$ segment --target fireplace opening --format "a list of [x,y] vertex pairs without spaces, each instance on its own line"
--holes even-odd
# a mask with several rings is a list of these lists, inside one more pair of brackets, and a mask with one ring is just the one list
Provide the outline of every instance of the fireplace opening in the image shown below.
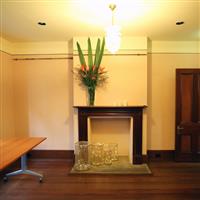
[[132,156],[133,156],[132,148],[133,144],[132,145],[133,137],[132,139],[133,125],[133,118],[131,117],[103,117],[98,116],[94,117],[88,117],[88,142],[91,143],[114,143],[118,144],[118,155],[121,156],[127,156],[129,157],[129,161],[131,164],[133,160]]
[[78,140],[81,141],[88,141],[88,118],[95,117],[107,117],[114,118],[118,117],[121,118],[126,117],[131,118],[132,122],[133,120],[132,127],[132,132],[131,134],[132,140],[130,139],[132,142],[132,163],[135,164],[142,164],[143,161],[142,156],[142,137],[143,131],[142,133],[143,119],[143,109],[147,106],[125,106],[121,107],[105,106],[75,106],[78,110]]

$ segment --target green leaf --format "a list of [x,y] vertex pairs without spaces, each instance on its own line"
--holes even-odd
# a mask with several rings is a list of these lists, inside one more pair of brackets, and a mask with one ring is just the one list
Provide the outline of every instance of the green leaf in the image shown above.
[[105,38],[103,38],[103,40],[101,48],[99,55],[99,57],[97,63],[97,67],[98,69],[101,63],[104,51],[105,43]]
[[95,56],[94,65],[97,66],[97,62],[99,58],[100,48],[100,41],[99,37],[97,43],[96,47]]
[[79,57],[79,58],[81,65],[86,66],[86,64],[84,56],[80,46],[78,42],[77,41],[77,46]]
[[91,41],[89,37],[88,39],[88,65],[90,68],[91,69],[93,65],[92,51]]

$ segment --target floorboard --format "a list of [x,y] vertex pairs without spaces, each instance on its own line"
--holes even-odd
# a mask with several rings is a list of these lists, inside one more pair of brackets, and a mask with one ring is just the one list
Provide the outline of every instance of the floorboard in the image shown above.
[[1,180],[0,185],[0,199],[3,200],[76,200],[80,199],[83,200],[122,200],[135,199],[140,200],[144,199],[153,200],[200,200],[200,163],[187,163],[165,162],[153,162],[148,164],[153,173],[152,175],[93,175],[89,174],[79,175],[68,174],[72,166],[72,162],[70,161],[59,159],[33,159],[29,161],[29,168],[43,173],[45,177],[43,183],[39,183],[37,178],[25,175],[14,177],[10,177],[9,181],[5,183]]

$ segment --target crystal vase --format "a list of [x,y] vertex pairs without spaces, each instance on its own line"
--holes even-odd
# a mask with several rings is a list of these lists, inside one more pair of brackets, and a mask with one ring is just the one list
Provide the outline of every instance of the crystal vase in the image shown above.
[[90,167],[89,163],[88,146],[88,142],[86,141],[80,141],[76,143],[75,144],[75,164],[74,166],[75,170],[80,171],[84,171],[89,169]]

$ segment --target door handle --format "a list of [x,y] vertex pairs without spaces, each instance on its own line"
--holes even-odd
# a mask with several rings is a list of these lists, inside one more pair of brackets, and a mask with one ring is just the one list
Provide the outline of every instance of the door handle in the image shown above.
[[184,128],[180,126],[177,126],[177,134],[181,134],[181,130],[185,129]]
[[180,126],[177,126],[177,130],[183,130],[184,128]]

